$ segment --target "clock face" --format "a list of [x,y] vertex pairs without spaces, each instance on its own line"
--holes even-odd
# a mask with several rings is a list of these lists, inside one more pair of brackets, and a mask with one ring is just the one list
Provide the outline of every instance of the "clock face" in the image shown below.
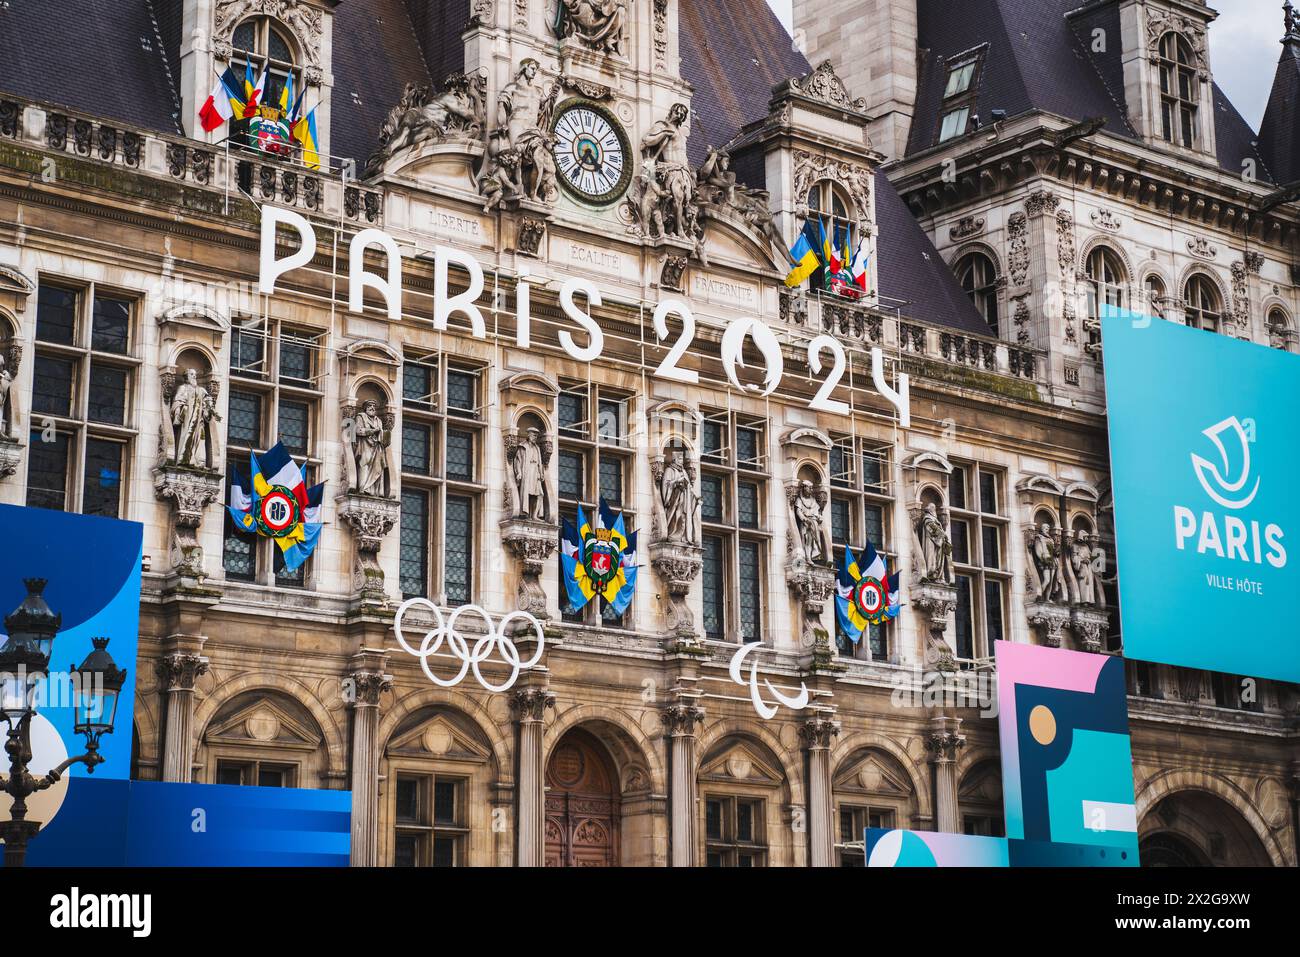
[[587,103],[564,108],[559,114],[553,129],[555,138],[554,153],[558,178],[568,190],[580,200],[596,205],[608,204],[621,196],[630,184],[632,169],[629,144],[626,135],[615,119],[604,110]]

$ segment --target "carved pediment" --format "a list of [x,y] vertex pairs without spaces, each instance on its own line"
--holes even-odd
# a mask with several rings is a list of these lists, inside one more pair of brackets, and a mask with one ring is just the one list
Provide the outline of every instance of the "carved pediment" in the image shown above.
[[753,749],[742,744],[731,748],[719,756],[705,763],[701,770],[701,777],[708,780],[752,784],[764,786],[778,786],[784,777],[766,758],[762,757]]
[[1049,476],[1038,474],[1028,474],[1016,484],[1016,492],[1021,493],[1037,492],[1049,495],[1060,496],[1066,494],[1065,488],[1057,481]]
[[437,715],[431,719],[394,737],[389,743],[386,750],[388,754],[416,755],[481,762],[487,761],[490,756],[487,748],[475,740],[444,715]]
[[25,297],[35,291],[35,285],[20,271],[15,268],[0,264],[0,292],[14,293],[20,296]]
[[1069,498],[1080,499],[1094,503],[1098,502],[1100,498],[1100,493],[1096,486],[1090,483],[1081,481],[1072,483],[1064,489],[1064,494]]
[[828,452],[833,448],[834,443],[824,432],[810,427],[800,427],[788,431],[782,435],[780,442],[782,446],[809,446]]
[[999,771],[994,767],[975,774],[967,774],[960,785],[958,796],[960,801],[1000,804],[1002,799],[1002,785]]
[[318,730],[305,723],[271,700],[263,699],[252,703],[210,727],[204,738],[210,743],[241,744],[309,751],[317,749],[323,741]]
[[188,303],[180,303],[173,301],[166,304],[155,319],[160,327],[181,326],[223,335],[230,327],[229,319],[216,309],[202,304]]
[[903,466],[908,469],[917,470],[927,469],[941,472],[945,474],[951,474],[953,468],[947,457],[938,452],[925,451],[914,454],[903,461]]
[[912,784],[903,773],[890,761],[883,760],[878,754],[868,754],[859,761],[849,764],[836,775],[833,786],[836,791],[905,796],[912,794]]
[[828,104],[841,109],[850,110],[860,113],[867,113],[867,103],[865,98],[851,96],[842,80],[838,76],[831,61],[827,59],[806,76],[790,79],[784,86],[791,92],[801,95],[806,98]]

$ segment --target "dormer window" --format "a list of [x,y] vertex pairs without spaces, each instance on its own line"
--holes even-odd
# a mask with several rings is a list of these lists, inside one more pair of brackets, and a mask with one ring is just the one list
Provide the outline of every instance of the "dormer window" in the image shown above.
[[947,112],[943,115],[939,140],[943,142],[962,135],[966,132],[969,123],[970,113],[970,107],[961,107]]
[[975,100],[977,76],[980,63],[980,57],[967,55],[964,59],[958,60],[949,69],[939,133],[939,143],[964,135],[969,128]]
[[974,77],[976,62],[972,60],[966,63],[955,66],[950,69],[948,80],[944,95],[946,99],[966,93],[971,89]]
[[292,45],[286,32],[268,16],[247,19],[235,29],[231,44],[233,52],[231,62],[234,73],[241,78],[245,75],[247,65],[251,64],[255,83],[270,62],[266,88],[261,103],[278,107],[282,91],[292,74],[295,100],[303,88],[301,67],[296,64]]
[[1189,41],[1180,34],[1171,32],[1162,37],[1159,46],[1158,67],[1160,75],[1161,97],[1161,134],[1164,141],[1192,149],[1198,141],[1198,84],[1195,54]]

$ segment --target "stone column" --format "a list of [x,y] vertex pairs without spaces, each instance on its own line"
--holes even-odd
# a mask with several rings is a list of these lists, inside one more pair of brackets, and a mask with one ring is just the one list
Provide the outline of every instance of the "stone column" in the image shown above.
[[814,867],[832,867],[835,862],[834,845],[835,841],[830,748],[835,737],[839,734],[841,727],[831,711],[823,711],[804,721],[800,730],[808,758],[809,775],[808,810],[809,864]]
[[671,781],[670,802],[671,814],[670,833],[671,867],[692,867],[697,865],[696,844],[696,829],[698,796],[696,758],[696,728],[704,721],[705,711],[687,698],[665,708],[662,715],[664,731],[669,741]]
[[961,719],[945,715],[938,715],[931,719],[926,738],[926,743],[934,773],[935,818],[937,831],[955,833],[959,832],[959,814],[957,796],[956,763],[957,752],[965,743],[965,737],[960,731]]
[[545,816],[543,744],[545,710],[555,706],[555,695],[544,687],[515,689],[511,699],[511,705],[519,730],[518,738],[519,772],[517,808],[518,817],[516,862],[518,867],[540,867],[544,865],[545,841]]
[[364,648],[351,658],[352,664],[345,687],[353,715],[351,761],[352,819],[350,865],[369,867],[377,865],[378,833],[379,742],[377,738],[380,696],[392,687],[392,677],[383,671],[389,658],[383,650]]
[[194,747],[193,717],[194,713],[194,691],[196,680],[208,670],[209,660],[200,653],[206,640],[204,636],[173,635],[164,640],[163,655],[157,665],[161,688],[166,697],[166,710],[162,762],[162,781],[189,783],[192,775]]

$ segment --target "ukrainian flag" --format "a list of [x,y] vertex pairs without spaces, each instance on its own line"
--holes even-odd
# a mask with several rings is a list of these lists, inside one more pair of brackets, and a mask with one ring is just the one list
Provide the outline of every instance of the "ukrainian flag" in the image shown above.
[[[861,613],[853,597],[853,593],[862,574],[850,548],[846,546],[836,585],[837,595],[836,607],[837,619],[841,632],[852,642],[856,644],[860,639],[869,622]],[[872,548],[868,542],[868,549]]]
[[301,144],[303,149],[303,162],[309,169],[316,170],[320,169],[319,143],[316,119],[316,111],[318,107],[314,107],[306,116],[297,120],[293,125],[291,131],[292,138]]
[[596,594],[595,586],[587,574],[582,560],[585,538],[592,534],[591,527],[579,505],[576,527],[565,518],[562,522],[561,554],[560,554],[562,577],[571,612],[575,612],[584,607]]
[[809,278],[821,265],[816,249],[820,246],[820,240],[816,233],[812,222],[805,222],[802,231],[789,254],[796,264],[784,281],[788,288],[796,288]]
[[626,532],[623,513],[618,513],[617,518],[602,497],[599,502],[599,508],[601,525],[611,532],[611,541],[618,549],[620,561],[619,571],[606,586],[602,594],[615,614],[621,616],[630,604],[633,596],[637,574],[636,563],[636,532]]

